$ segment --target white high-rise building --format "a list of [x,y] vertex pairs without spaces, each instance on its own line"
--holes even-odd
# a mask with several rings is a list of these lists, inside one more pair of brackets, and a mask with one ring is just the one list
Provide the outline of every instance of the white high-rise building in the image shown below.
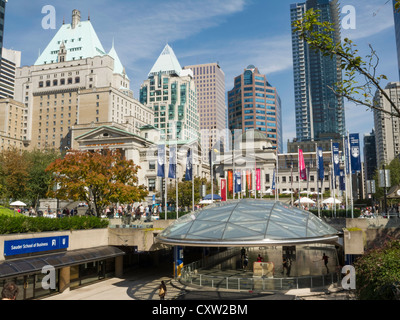
[[[389,115],[381,111],[374,109],[374,118],[375,136],[377,163],[377,167],[380,168],[385,164],[389,164],[394,158],[400,154],[400,119]],[[393,102],[394,101],[400,109],[400,82],[391,82],[385,87],[385,91]],[[378,90],[375,95],[374,102],[375,105],[382,110],[391,111],[392,107],[389,101],[381,95]]]
[[227,125],[226,126],[227,117],[227,113],[225,87],[225,74],[217,63],[209,63],[203,64],[185,66],[184,69],[192,70],[197,89],[198,109],[200,117],[201,145],[203,152],[203,160],[208,161],[209,154],[208,151],[213,147],[220,143],[225,145]]
[[[342,81],[342,76],[340,67],[340,59],[337,57],[324,56],[321,51],[310,50],[307,44],[292,27],[292,45],[295,99],[296,127],[296,133],[297,141],[327,140],[340,138],[346,134],[345,123],[345,115],[343,98],[338,98],[331,88],[335,88],[335,84]],[[308,0],[304,2],[292,4],[290,8],[291,22],[297,21],[302,19],[306,11],[310,9],[319,10],[321,22],[328,22],[332,24],[335,29],[329,35],[336,43],[341,41],[339,15],[338,0]]]
[[200,119],[198,111],[196,86],[192,70],[183,70],[172,48],[167,44],[149,73],[148,78],[141,86],[140,93],[140,102],[154,111],[154,126],[160,130],[161,140],[168,141],[188,141],[199,140],[200,124]]

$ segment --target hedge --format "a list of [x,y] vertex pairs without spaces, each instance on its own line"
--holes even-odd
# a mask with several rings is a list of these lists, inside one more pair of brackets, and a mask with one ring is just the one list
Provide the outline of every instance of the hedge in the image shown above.
[[107,228],[109,224],[109,220],[91,216],[78,216],[58,218],[35,217],[17,216],[13,217],[9,216],[0,216],[0,234],[30,233],[35,233],[39,232],[52,231],[79,230],[87,230],[92,229]]

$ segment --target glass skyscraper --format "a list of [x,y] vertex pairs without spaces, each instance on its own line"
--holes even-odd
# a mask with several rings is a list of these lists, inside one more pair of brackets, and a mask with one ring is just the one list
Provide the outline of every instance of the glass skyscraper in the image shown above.
[[399,80],[400,78],[400,12],[397,12],[395,9],[395,0],[393,0],[393,8],[394,16],[395,34],[396,38],[397,54],[398,64],[399,76]]
[[[336,83],[342,81],[342,77],[339,58],[334,59],[323,56],[321,52],[310,49],[305,41],[299,37],[296,32],[292,32],[292,43],[294,78],[296,124],[296,135],[297,141],[305,141],[334,139],[344,135],[346,131],[345,126],[345,118],[344,103],[343,99],[336,96],[332,89]],[[291,14],[291,22],[302,19],[306,11],[312,8],[320,11],[320,17],[322,21],[327,21],[333,24],[335,30],[330,36],[337,42],[341,41],[340,37],[339,8],[337,0],[309,0],[303,3],[298,3],[292,4],[290,8]]]
[[3,46],[4,34],[5,15],[5,11],[6,3],[9,1],[7,0],[0,0],[0,57],[1,55]]
[[240,130],[244,131],[251,129],[256,129],[265,133],[270,140],[273,146],[277,148],[279,152],[283,152],[282,122],[281,109],[281,101],[276,88],[269,83],[265,75],[260,74],[259,70],[255,66],[251,65],[244,70],[244,73],[236,77],[234,81],[234,88],[228,92],[228,119],[229,131]]

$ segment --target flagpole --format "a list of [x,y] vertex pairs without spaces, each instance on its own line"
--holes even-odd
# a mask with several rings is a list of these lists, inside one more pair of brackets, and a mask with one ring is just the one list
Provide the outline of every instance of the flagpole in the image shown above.
[[331,138],[331,153],[332,169],[332,173],[333,191],[333,196],[334,202],[333,200],[334,206],[334,215],[336,219],[336,177],[335,173],[334,158],[333,143]]
[[179,217],[179,207],[178,196],[179,198],[178,191],[178,176],[177,172],[178,166],[178,144],[176,144],[175,159],[175,171],[176,189],[176,210],[177,220]]
[[343,147],[344,159],[344,163],[345,181],[345,197],[346,215],[347,218],[348,205],[347,184],[347,173],[348,175],[347,169],[347,165],[346,148],[347,148],[345,144],[345,139],[343,135],[342,140]]
[[167,157],[166,152],[167,154],[166,146],[166,142],[165,144],[164,161],[165,168],[164,172],[165,182],[165,220],[167,220],[167,214],[168,210],[167,205],[167,191],[168,179],[167,172],[166,168],[168,167],[167,164]]
[[293,162],[292,160],[291,169],[291,205],[293,208]]
[[320,219],[320,205],[319,188],[319,173],[320,175],[319,169],[320,171],[319,165],[320,165],[319,161],[318,146],[316,142],[315,145],[316,151],[316,155],[317,173],[317,177],[316,181],[317,185],[317,196],[318,216]]
[[301,208],[300,205],[301,200],[300,191],[300,182],[301,178],[300,169],[300,150],[298,145],[298,175],[299,173],[298,180],[298,202],[299,208]]
[[347,138],[348,142],[349,163],[349,167],[350,183],[350,199],[351,213],[351,217],[354,218],[354,214],[353,197],[353,192],[352,187],[353,189],[352,182],[352,172],[351,157],[350,140],[349,135],[349,131],[347,131],[348,139]]
[[193,149],[192,147],[191,155],[192,159],[191,160],[191,167],[192,175],[191,173],[192,183],[192,209],[193,213],[195,211],[194,208],[194,173],[193,166],[194,160],[193,162],[194,158]]
[[211,168],[210,173],[211,171],[211,199],[213,205],[213,164],[212,149],[210,151]]
[[279,163],[278,146],[276,149],[276,169],[277,167],[276,174],[276,187],[277,199],[279,202]]

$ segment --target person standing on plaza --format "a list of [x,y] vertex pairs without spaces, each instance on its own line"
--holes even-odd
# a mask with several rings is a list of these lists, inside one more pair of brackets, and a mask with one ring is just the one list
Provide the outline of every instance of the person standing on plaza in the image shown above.
[[326,266],[327,273],[329,273],[328,263],[329,261],[329,257],[324,254],[326,253],[323,253],[323,255],[322,259],[324,262],[325,268]]
[[167,294],[167,289],[165,284],[164,281],[161,281],[161,283],[159,287],[159,294],[160,300],[165,300],[166,292]]

